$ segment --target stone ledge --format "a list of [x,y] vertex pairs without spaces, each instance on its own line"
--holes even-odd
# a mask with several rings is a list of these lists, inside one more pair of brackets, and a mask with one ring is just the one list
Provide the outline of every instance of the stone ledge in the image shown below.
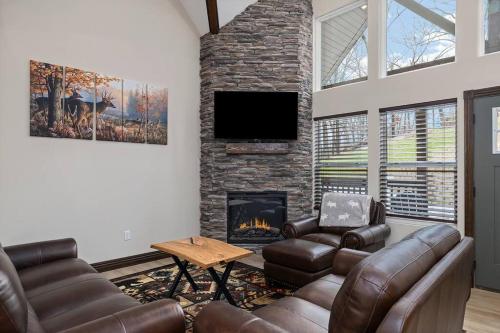
[[225,148],[228,155],[255,155],[262,154],[273,155],[288,154],[290,151],[288,143],[227,143]]

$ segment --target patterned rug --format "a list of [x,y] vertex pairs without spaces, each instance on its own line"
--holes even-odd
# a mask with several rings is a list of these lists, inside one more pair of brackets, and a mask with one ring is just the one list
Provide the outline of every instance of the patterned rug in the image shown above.
[[[269,304],[285,296],[292,294],[292,290],[281,288],[271,288],[266,285],[263,270],[242,263],[236,262],[227,283],[228,288],[239,308],[249,311],[253,311]],[[133,297],[143,303],[147,303],[167,297],[170,288],[179,268],[174,264],[112,280],[124,293]],[[187,328],[186,332],[192,332],[192,324],[194,319],[204,306],[210,302],[217,288],[216,284],[207,271],[201,270],[191,264],[188,269],[199,288],[196,293],[184,277],[183,277],[175,292],[174,296],[184,310]],[[224,266],[216,266],[216,271],[221,275],[224,270]]]

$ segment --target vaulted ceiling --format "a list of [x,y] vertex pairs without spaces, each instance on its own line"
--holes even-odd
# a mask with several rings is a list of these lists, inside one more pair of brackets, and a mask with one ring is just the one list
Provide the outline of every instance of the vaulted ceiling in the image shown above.
[[[179,1],[186,11],[201,36],[209,32],[209,25],[206,0],[179,0]],[[244,11],[246,7],[258,1],[256,0],[216,0],[217,4],[219,26],[222,27],[228,23],[237,15]]]

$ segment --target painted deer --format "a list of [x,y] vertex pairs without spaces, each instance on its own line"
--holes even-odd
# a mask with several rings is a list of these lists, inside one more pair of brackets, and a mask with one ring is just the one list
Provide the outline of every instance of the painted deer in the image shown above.
[[72,92],[71,96],[67,98],[65,98],[65,108],[64,113],[67,117],[72,119],[76,114],[79,106],[82,102],[80,99],[83,98],[78,92],[76,88],[72,88],[71,90]]
[[[87,128],[91,127],[93,115],[94,102],[85,102],[81,101],[78,105],[76,114],[73,122],[75,128],[81,136],[82,132],[82,128]],[[113,97],[103,89],[101,101],[96,103],[96,111],[97,117],[105,111],[107,107],[115,108],[115,105],[112,103]]]

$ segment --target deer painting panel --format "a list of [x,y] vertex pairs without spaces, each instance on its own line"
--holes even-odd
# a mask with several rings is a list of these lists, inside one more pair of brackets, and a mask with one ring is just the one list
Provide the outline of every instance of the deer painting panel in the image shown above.
[[123,99],[124,103],[123,114],[123,128],[124,140],[125,142],[140,143],[146,143],[146,131],[147,109],[147,95],[146,84],[131,80],[123,80]]
[[168,92],[167,88],[142,83],[132,80],[125,80],[112,76],[105,75],[79,69],[30,60],[30,135],[34,136],[91,140],[95,137],[98,141],[108,141],[168,145]]
[[96,77],[96,102],[95,106],[96,122],[96,139],[100,141],[111,141],[124,142],[123,125],[123,80],[114,77],[97,74]]
[[65,67],[64,84],[63,123],[64,131],[71,134],[72,138],[91,140],[93,139],[94,113],[95,79],[95,73],[69,67]]
[[63,131],[63,94],[63,66],[48,64],[48,63],[31,60],[30,63],[30,135],[44,137],[72,137],[73,133],[67,133]]
[[168,89],[157,87],[152,85],[148,85],[148,111],[147,120],[148,118],[147,127],[147,140],[148,144],[154,144],[167,145],[168,139]]

